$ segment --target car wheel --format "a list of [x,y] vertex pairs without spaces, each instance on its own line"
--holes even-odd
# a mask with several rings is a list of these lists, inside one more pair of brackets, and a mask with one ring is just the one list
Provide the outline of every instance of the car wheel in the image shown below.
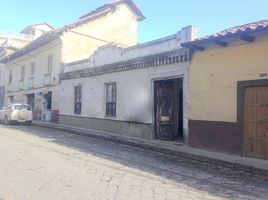
[[7,115],[4,120],[4,124],[7,125],[11,124],[10,123],[7,117]]

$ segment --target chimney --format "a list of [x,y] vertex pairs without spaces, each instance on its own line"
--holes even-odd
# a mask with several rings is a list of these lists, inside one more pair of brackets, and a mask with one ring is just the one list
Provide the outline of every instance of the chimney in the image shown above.
[[181,40],[180,41],[180,43],[183,43],[192,41],[198,38],[198,28],[195,26],[189,25],[191,26],[183,27],[177,34],[177,39]]

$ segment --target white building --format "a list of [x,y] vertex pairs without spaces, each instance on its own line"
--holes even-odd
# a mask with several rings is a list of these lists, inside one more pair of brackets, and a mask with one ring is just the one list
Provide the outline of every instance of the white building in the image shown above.
[[60,108],[59,123],[64,124],[82,127],[137,137],[165,139],[182,139],[187,140],[188,132],[188,88],[190,53],[187,49],[182,48],[180,44],[187,41],[190,41],[196,38],[197,32],[195,27],[191,26],[184,28],[176,34],[165,38],[127,48],[118,47],[114,45],[107,45],[98,49],[90,58],[67,64],[64,69],[64,73],[60,74],[61,85],[60,86]]
[[[20,49],[21,49],[42,35],[52,30],[53,30],[53,28],[44,22],[43,24],[39,24],[33,25],[28,26],[19,33],[17,33],[6,31],[0,31],[0,60],[5,58],[12,54]],[[6,82],[4,82],[4,76],[7,75],[4,70],[5,70],[5,65],[4,65],[0,63],[0,107],[4,106],[4,102],[5,90]]]
[[1,109],[4,105],[4,101],[5,87],[3,82],[4,78],[4,75],[3,70],[5,65],[4,65],[0,63],[0,107]]
[[[123,46],[134,46],[137,42],[137,33],[138,23],[145,18],[136,5],[130,0],[119,0],[110,4],[106,4],[82,16],[76,21],[61,28],[50,31],[19,50],[6,57],[1,61],[7,65],[4,67],[5,103],[14,102],[21,102],[30,104],[34,109],[34,118],[49,121],[57,122],[60,103],[59,98],[59,83],[60,85],[59,75],[63,69],[64,64],[70,62],[83,59],[89,56],[99,47],[109,43],[119,43]],[[44,27],[40,25],[34,25],[26,28],[22,33],[39,34]]]

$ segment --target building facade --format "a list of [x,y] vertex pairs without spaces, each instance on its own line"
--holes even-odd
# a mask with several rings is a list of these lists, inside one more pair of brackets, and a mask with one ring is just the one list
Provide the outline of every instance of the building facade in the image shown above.
[[[65,63],[83,59],[89,57],[98,47],[108,43],[115,43],[124,46],[129,46],[137,44],[137,32],[138,22],[144,19],[143,14],[132,1],[119,0],[111,4],[107,4],[81,17],[75,22],[58,29],[53,30],[43,35],[21,49],[6,57],[1,61],[6,64],[4,71],[5,75],[4,82],[6,86],[5,91],[5,102],[21,102],[30,104],[34,109],[34,119],[57,122],[60,104],[59,97],[59,83],[60,85],[59,75],[63,69]],[[28,31],[32,31],[34,27],[27,27],[23,32]]]
[[182,45],[194,51],[192,58],[190,70],[189,115],[189,144],[194,147],[242,155],[268,159],[268,80],[267,76],[268,72],[268,20],[258,22],[231,28],[214,35],[191,42]]
[[60,114],[59,119],[60,123],[75,126],[88,128],[96,130],[111,132],[123,135],[151,139],[176,140],[187,141],[188,133],[188,84],[190,53],[188,50],[180,46],[181,42],[190,41],[196,37],[196,27],[189,26],[184,28],[176,34],[171,36],[154,41],[127,48],[111,45],[100,47],[90,58],[76,62],[67,64],[64,69],[64,73],[60,74],[61,85],[60,86]]
[[4,66],[6,66],[0,63],[0,107],[1,109],[4,105],[5,91],[5,86],[3,82],[4,78],[4,72],[3,74]]

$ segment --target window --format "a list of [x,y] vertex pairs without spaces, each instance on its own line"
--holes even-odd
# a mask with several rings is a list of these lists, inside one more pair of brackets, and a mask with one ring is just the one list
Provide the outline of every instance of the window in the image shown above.
[[46,108],[47,110],[51,110],[52,108],[52,92],[48,92],[48,93],[44,95],[45,102],[46,104]]
[[12,82],[12,70],[9,70],[9,84],[13,83]]
[[21,68],[21,81],[23,81],[25,77],[25,68],[24,64]]
[[9,103],[13,103],[14,99],[14,96],[9,96]]
[[30,106],[21,104],[22,105],[16,105],[14,106],[14,110],[21,110],[25,109],[26,110],[31,111],[31,107]]
[[53,55],[51,54],[49,55],[48,56],[48,73],[51,73],[52,72],[53,60]]
[[30,71],[31,75],[33,75],[35,74],[35,62],[31,62],[31,73]]
[[116,117],[116,92],[117,94],[116,87],[116,83],[107,83],[106,86],[106,116],[112,117]]
[[80,84],[79,86],[75,86],[74,89],[74,114],[80,115],[81,114],[82,98],[82,87]]

